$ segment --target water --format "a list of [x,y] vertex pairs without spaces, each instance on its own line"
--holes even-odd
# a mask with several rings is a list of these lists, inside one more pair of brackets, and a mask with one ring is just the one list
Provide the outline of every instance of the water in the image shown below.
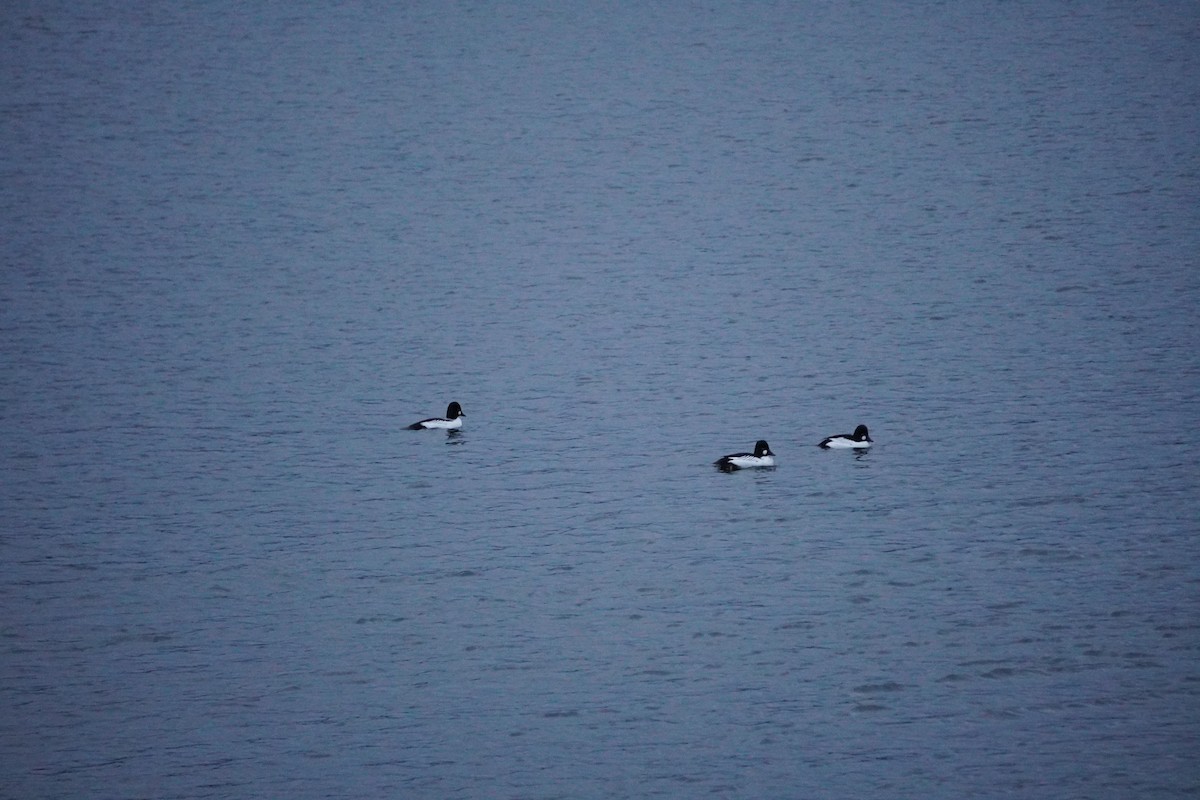
[[[666,4],[650,7],[571,4],[132,8],[42,3],[3,10],[2,478],[2,795],[14,797],[1186,797],[1200,788],[1198,392],[1198,15],[1190,4]],[[718,474],[710,462],[764,437],[780,458],[775,471]],[[813,443],[865,421],[878,444],[867,454],[823,452]],[[469,415],[461,435],[402,430],[453,400]]]

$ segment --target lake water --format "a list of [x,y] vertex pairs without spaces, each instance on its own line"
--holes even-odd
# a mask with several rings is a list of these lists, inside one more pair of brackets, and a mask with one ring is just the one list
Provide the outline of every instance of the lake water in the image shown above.
[[[0,314],[0,604],[0,796],[16,798],[1069,798],[1184,798],[1200,793],[1200,18],[1195,3],[1031,2],[160,4],[9,3],[0,13],[3,75]],[[766,438],[779,458],[776,470],[719,474],[710,462]],[[461,434],[403,429],[454,399],[468,414]],[[866,422],[877,444],[866,453],[820,451],[815,442]]]

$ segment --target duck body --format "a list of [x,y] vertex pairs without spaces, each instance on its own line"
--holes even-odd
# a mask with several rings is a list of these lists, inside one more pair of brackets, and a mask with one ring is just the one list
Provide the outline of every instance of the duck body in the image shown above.
[[723,471],[731,472],[736,470],[750,468],[763,468],[775,466],[775,457],[768,444],[765,440],[758,440],[753,453],[735,453],[724,456],[714,462],[714,466]]
[[866,425],[858,425],[853,434],[844,434],[828,437],[819,442],[818,446],[825,449],[862,449],[869,448],[873,443]]
[[452,402],[447,406],[446,417],[442,418],[435,417],[422,420],[407,426],[409,430],[435,429],[452,430],[462,429],[465,414],[458,402]]

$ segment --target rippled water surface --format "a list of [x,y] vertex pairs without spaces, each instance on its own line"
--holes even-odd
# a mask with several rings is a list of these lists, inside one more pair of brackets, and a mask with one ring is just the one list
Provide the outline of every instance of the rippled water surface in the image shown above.
[[[1193,797],[1200,789],[1200,334],[1200,15],[1190,3],[805,3],[236,5],[16,4],[2,11],[0,315],[0,603],[0,752],[6,796],[26,798]],[[766,438],[779,458],[776,470],[721,474],[710,462]],[[468,414],[461,434],[404,430],[454,399]],[[877,444],[867,453],[820,451],[816,441],[866,422]]]

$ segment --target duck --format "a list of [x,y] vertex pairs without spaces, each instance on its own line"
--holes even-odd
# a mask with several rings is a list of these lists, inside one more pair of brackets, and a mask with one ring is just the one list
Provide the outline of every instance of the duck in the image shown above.
[[458,402],[451,402],[447,407],[445,419],[436,417],[425,419],[407,426],[411,430],[434,429],[457,430],[462,428],[465,414]]
[[730,472],[740,469],[749,468],[775,467],[775,455],[770,449],[766,440],[758,440],[755,445],[754,452],[750,453],[744,452],[725,455],[713,463],[720,470]]
[[860,449],[868,448],[874,443],[870,437],[867,426],[860,424],[856,428],[853,434],[841,434],[828,437],[819,442],[818,446],[824,449],[838,448],[845,449],[851,448]]

